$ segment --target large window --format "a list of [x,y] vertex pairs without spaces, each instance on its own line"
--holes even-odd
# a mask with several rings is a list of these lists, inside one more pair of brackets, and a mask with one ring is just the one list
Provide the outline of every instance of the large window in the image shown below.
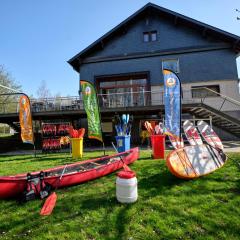
[[143,41],[146,42],[152,42],[157,41],[157,31],[152,31],[148,32],[144,32],[143,35]]
[[100,95],[102,98],[103,105],[106,107],[119,107],[138,106],[142,106],[146,105],[147,99],[148,82],[146,74],[133,74],[135,75],[121,76],[117,76],[105,77],[97,78],[98,86]]
[[176,73],[179,73],[180,72],[179,65],[179,60],[177,59],[165,59],[167,60],[163,60],[162,63],[162,69],[167,69],[171,70]]
[[205,86],[192,86],[191,89],[192,94],[192,98],[197,98],[214,97],[218,97],[220,92],[220,88],[219,85],[207,85]]

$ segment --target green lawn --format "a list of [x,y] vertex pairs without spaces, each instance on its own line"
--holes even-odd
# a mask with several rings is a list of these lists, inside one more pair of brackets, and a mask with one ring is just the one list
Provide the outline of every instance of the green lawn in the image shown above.
[[[0,200],[0,239],[118,239],[122,240],[149,239],[240,239],[240,171],[231,159],[224,167],[209,175],[192,181],[180,180],[173,176],[168,170],[164,161],[150,159],[151,151],[141,151],[141,158],[130,167],[137,172],[139,197],[136,203],[127,205],[118,203],[115,196],[115,183],[116,177],[115,173],[97,180],[65,189],[57,190],[58,198],[57,204],[52,215],[48,217],[39,217],[42,202],[38,200],[21,205],[12,200],[6,201]],[[5,175],[23,172],[28,172],[71,162],[73,161],[67,154],[42,156],[35,159],[31,156],[18,156],[8,157],[0,156],[0,174]],[[85,158],[101,155],[101,152],[89,153],[85,153]],[[230,154],[231,158],[240,159],[240,154]]]

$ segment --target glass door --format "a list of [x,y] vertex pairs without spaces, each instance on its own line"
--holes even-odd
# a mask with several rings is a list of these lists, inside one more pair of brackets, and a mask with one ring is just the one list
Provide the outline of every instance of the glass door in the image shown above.
[[142,76],[146,76],[144,75],[139,75],[139,79],[137,74],[133,76],[125,76],[121,77],[117,76],[116,78],[112,77],[108,77],[102,78],[98,80],[100,93],[102,94],[102,97],[106,97],[106,101],[107,103],[105,106],[113,108],[114,107],[126,107],[141,106],[145,106],[146,104],[146,98],[147,98],[146,94],[147,88],[147,78]]

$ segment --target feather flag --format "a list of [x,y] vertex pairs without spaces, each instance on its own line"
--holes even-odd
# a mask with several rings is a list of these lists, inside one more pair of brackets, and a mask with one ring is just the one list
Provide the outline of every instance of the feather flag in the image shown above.
[[164,79],[164,90],[165,112],[165,134],[175,138],[176,139],[180,140],[181,130],[181,84],[179,79],[176,75],[176,74],[169,70],[164,69],[163,71]]
[[96,139],[102,142],[103,142],[102,135],[100,119],[100,115],[97,97],[96,92],[94,86],[89,82],[81,79],[80,84],[84,106],[84,108],[87,114],[88,124],[88,137],[94,139]]
[[34,139],[32,122],[32,118],[31,114],[30,103],[29,99],[26,95],[22,95],[19,100],[19,117],[21,129],[21,137],[23,142],[25,143],[29,143],[34,145]]

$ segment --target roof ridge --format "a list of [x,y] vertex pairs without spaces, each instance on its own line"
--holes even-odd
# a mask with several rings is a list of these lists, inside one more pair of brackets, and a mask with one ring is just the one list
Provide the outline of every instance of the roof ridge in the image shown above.
[[115,26],[114,28],[107,32],[95,41],[81,51],[73,57],[67,61],[70,65],[72,65],[74,69],[78,71],[76,67],[82,65],[78,62],[82,55],[85,55],[90,50],[98,44],[102,44],[103,40],[109,37],[113,34],[123,26],[127,24],[136,17],[145,11],[146,9],[151,8],[170,14],[188,22],[201,26],[207,29],[209,29],[213,32],[217,33],[233,40],[235,44],[239,44],[240,46],[240,37],[236,35],[218,28],[202,22],[198,20],[188,17],[184,15],[168,9],[155,4],[151,2],[149,2],[132,14],[124,20]]

